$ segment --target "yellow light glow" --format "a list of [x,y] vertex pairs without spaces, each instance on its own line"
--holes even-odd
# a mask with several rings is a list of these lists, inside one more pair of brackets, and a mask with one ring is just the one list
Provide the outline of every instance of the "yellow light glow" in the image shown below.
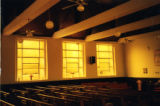
[[85,9],[85,7],[81,4],[77,6],[77,10],[80,12],[83,12]]
[[101,44],[97,44],[96,46],[97,54],[97,75],[100,76],[106,76],[115,75],[115,73],[113,63],[114,63],[113,58],[113,51],[114,53],[112,45]]
[[67,42],[63,42],[62,46],[63,44],[63,78],[70,78],[81,77],[85,77],[84,67],[83,63],[84,65],[83,58],[84,58],[83,53],[83,44],[81,43]]
[[45,40],[37,40],[25,39],[25,40],[20,39],[18,40],[17,41],[17,81],[24,81],[39,80],[43,80],[48,79],[47,73],[48,69],[47,64],[48,66],[46,59],[47,61],[47,51],[45,46],[47,45]]
[[47,23],[45,25],[47,29],[51,29],[55,26],[54,25],[53,21],[49,20],[45,22]]

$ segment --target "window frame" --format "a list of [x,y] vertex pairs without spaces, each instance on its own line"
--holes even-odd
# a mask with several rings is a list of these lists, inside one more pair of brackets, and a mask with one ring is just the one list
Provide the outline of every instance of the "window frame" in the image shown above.
[[[65,79],[71,79],[82,78],[86,77],[86,73],[85,60],[85,43],[84,42],[76,41],[62,41],[62,78]],[[82,52],[81,50],[82,54],[82,57],[81,58],[83,63],[81,64],[83,64],[81,68],[82,68],[83,72],[82,70],[83,74],[82,76],[80,75],[77,77],[73,76],[71,77],[67,77],[67,74],[65,77],[64,72],[65,74],[64,69],[64,60],[63,51],[64,53],[63,43],[77,43],[82,45]],[[68,51],[81,51],[79,50],[68,50]],[[67,50],[68,49],[64,48],[67,49],[65,51],[67,51]],[[78,58],[80,57],[75,57]],[[78,64],[79,67],[79,62]],[[67,58],[66,56],[65,58]],[[77,60],[79,61],[79,59]]]
[[[97,76],[99,77],[103,77],[116,76],[117,72],[116,71],[116,66],[115,53],[115,45],[111,44],[101,43],[96,43],[96,50],[97,64],[96,62],[97,68]],[[101,75],[99,74],[98,65],[98,58],[97,51],[98,53],[97,46],[98,45],[103,45],[112,46],[112,51],[106,51],[107,52],[112,52],[112,58],[111,58],[113,61],[113,72],[112,73],[114,74],[107,74],[109,75],[104,74],[106,75]],[[105,52],[105,51],[104,51],[104,52]]]
[[[47,40],[46,39],[32,38],[16,38],[15,46],[16,44],[15,48],[16,46],[15,53],[16,53],[15,56],[16,54],[15,58],[16,56],[15,63],[16,63],[15,70],[16,70],[15,75],[16,73],[15,77],[15,81],[18,82],[31,82],[44,81],[48,80],[48,60],[47,45]],[[23,41],[24,40],[37,41],[41,42],[39,41],[44,41],[44,49],[40,49],[40,46],[38,49],[40,53],[40,50],[44,50],[44,58],[43,56],[44,62],[44,69],[43,67],[44,71],[45,75],[44,74],[44,79],[39,79],[33,80],[35,79],[29,80],[18,80],[18,65],[17,67],[18,63],[18,48],[19,50],[18,45],[18,41],[19,41],[22,40]],[[43,58],[41,57],[40,56],[40,55],[36,58]],[[40,70],[41,69],[38,65],[38,70]],[[27,49],[32,49],[30,48],[29,48]],[[21,75],[23,76],[22,73]],[[35,58],[34,56],[33,58]]]

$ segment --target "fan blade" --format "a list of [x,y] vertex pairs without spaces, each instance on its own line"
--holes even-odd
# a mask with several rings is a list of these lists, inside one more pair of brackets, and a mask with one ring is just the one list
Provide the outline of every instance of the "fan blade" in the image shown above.
[[75,2],[75,0],[69,0],[67,1],[74,2]]
[[84,5],[88,5],[88,3],[84,2],[81,3]]
[[88,5],[88,3],[87,3],[83,0],[68,0],[68,1],[76,3],[77,5],[81,5],[79,4],[84,5]]
[[79,4],[73,4],[62,8],[62,10],[64,10],[71,7],[78,5]]
[[29,33],[26,33],[27,38],[28,37],[32,37],[33,36],[32,32],[27,32]]

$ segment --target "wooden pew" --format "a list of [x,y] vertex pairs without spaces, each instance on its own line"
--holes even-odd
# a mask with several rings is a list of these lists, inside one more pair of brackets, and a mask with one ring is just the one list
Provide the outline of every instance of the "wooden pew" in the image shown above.
[[53,106],[53,105],[45,102],[39,101],[34,99],[28,98],[21,96],[17,96],[17,98],[19,98],[22,102],[22,104],[30,105],[34,105],[38,106],[36,105],[41,106],[41,105],[48,106]]
[[[51,94],[55,94],[59,95],[59,97],[55,95],[53,96],[60,98],[67,99],[65,98],[69,99],[82,101],[82,104],[84,104],[83,102],[88,100],[89,101],[93,100],[91,101],[98,100],[96,99],[93,98],[98,98],[99,101],[100,99],[105,105],[105,101],[109,99],[115,99],[123,101],[121,104],[124,104],[124,98],[123,96],[119,96],[121,95],[120,93],[116,93],[115,90],[113,90],[105,88],[101,88],[95,89],[95,86],[90,86],[92,87],[88,86],[74,85],[70,85],[54,86],[51,85],[48,87],[34,86],[37,88],[24,88],[28,91],[32,91],[36,93],[34,94],[39,93],[41,93],[45,95],[51,96]],[[46,92],[46,91],[50,91],[51,92]]]
[[50,85],[46,87],[54,89],[58,91],[63,91],[61,90],[66,91],[74,89],[70,87],[72,86],[63,86],[65,85],[61,86],[55,86],[57,87]]
[[[53,92],[55,91],[52,88],[42,87],[41,86],[36,86],[37,88],[24,88],[30,91],[34,91],[35,92],[35,95],[42,96],[44,97],[45,94],[45,98],[40,97],[41,98],[41,100],[45,100],[47,98],[51,99],[51,96],[48,95],[47,97],[46,94],[49,94],[49,93],[45,92],[45,90],[51,90]],[[65,102],[71,102],[71,100],[68,99],[65,99],[65,98],[60,98],[60,97],[52,96],[52,100],[56,99],[56,100],[60,100]],[[41,93],[43,93],[41,94]],[[37,88],[38,88],[38,89]],[[53,91],[52,90],[53,90]],[[50,98],[49,97],[50,97]],[[72,102],[73,102],[73,101]]]
[[50,95],[40,94],[41,93],[37,94],[37,95],[50,98],[55,99],[56,99],[67,101],[72,102],[74,101],[70,99],[66,99],[62,97],[58,97]]
[[[18,93],[16,92],[21,93],[17,96],[22,96],[22,97],[31,99],[39,101],[42,101],[37,97],[36,93],[37,95],[37,91],[39,92],[39,89],[30,88],[26,88],[27,90],[28,91],[16,89],[12,89],[13,94],[14,93]],[[42,102],[48,102],[44,100],[43,100]],[[29,92],[31,91],[36,91],[36,92]],[[26,100],[22,100],[22,102],[24,101]]]
[[31,88],[24,88],[28,91],[31,91],[37,93],[43,92],[45,91],[41,89]]
[[10,94],[10,93],[3,91],[0,90],[0,94],[5,96]]
[[3,94],[10,94],[8,92],[2,91],[0,89],[0,93]]
[[16,106],[6,101],[2,100],[0,100],[0,106]]
[[[52,88],[44,87],[37,86],[37,88],[44,89],[45,89],[49,90],[47,89],[51,90],[52,93],[52,97],[54,93],[55,94],[60,96],[57,98],[61,99],[59,98],[67,99],[71,99],[75,101],[80,101],[80,103],[78,103],[82,105],[80,106],[82,106],[87,102],[91,102],[92,98],[90,97],[85,96],[78,94],[71,94],[61,91],[62,92],[58,91],[60,92],[56,91],[52,91]],[[42,96],[46,95],[50,96],[51,94],[51,93],[49,94],[46,93]],[[67,89],[67,90],[74,89],[71,87],[67,87],[71,89]],[[63,86],[62,86],[62,88],[68,88]]]
[[[101,99],[102,103],[103,102],[106,100],[110,99],[114,100],[112,99],[116,100],[115,99],[120,101],[123,103],[121,104],[125,103],[121,101],[123,101],[124,101],[122,96],[121,96],[118,94],[113,94],[113,93],[110,89],[104,88],[97,88],[99,89],[95,88],[96,87],[91,85],[89,86],[81,86],[77,85],[79,86],[75,85],[74,87],[74,85],[68,88],[73,88],[72,91],[70,91],[72,95],[76,95],[74,94],[78,95],[77,94],[85,97],[89,97]],[[64,86],[61,88],[66,88],[68,87],[64,87]],[[80,90],[81,88],[81,92]],[[77,89],[74,89],[75,88]]]
[[35,86],[37,88],[43,90],[49,90],[56,91],[60,90],[60,89],[52,87],[50,88],[51,87],[47,87]]
[[102,92],[98,91],[85,89],[84,91],[70,91],[74,94],[79,94],[94,98],[95,98],[95,102],[96,100],[99,101],[104,105],[105,105],[106,101],[111,100],[118,100],[116,101],[120,100],[118,101],[124,100],[120,97],[122,96],[116,95],[114,95],[106,93],[103,91]]
[[74,102],[75,103],[77,102],[75,101],[74,100],[61,97],[51,96],[53,95],[40,94],[36,94],[39,96],[43,99],[47,99],[52,101],[52,104],[53,102],[56,106],[58,104],[59,106],[59,104],[63,105],[67,105],[68,104],[69,106],[73,106],[70,104],[74,104],[75,106]]
[[0,91],[0,98],[6,100],[7,97],[10,93],[4,91]]
[[[88,92],[83,92],[83,93],[80,91],[75,92],[77,93],[72,93],[72,91],[69,93],[55,92],[53,92],[69,98],[79,100],[77,101],[81,101],[81,104],[90,103],[90,105],[93,104],[98,103],[97,105],[101,104],[103,102],[98,98],[96,97],[98,96],[94,94],[96,93],[92,93],[92,95],[88,96],[90,95],[84,95]],[[98,102],[99,100],[99,103]]]
[[76,101],[80,101],[80,106],[83,106],[88,103],[88,105],[91,105],[93,98],[91,97],[85,96],[78,94],[71,94],[59,92],[53,92],[61,95],[63,96],[61,97],[63,97],[75,100]]
[[26,93],[27,95],[28,91],[16,89],[12,89],[12,92],[15,93],[20,93],[21,96],[25,96]]
[[13,94],[8,92],[2,91],[0,91],[1,96],[1,100],[2,99],[7,102],[15,105],[20,105],[22,104],[17,101],[19,100],[15,100],[18,98]]
[[79,94],[71,94],[64,92],[60,91],[62,92],[54,91],[52,91],[52,88],[43,87],[39,87],[37,88],[44,89],[51,90],[52,93],[58,94],[64,96],[70,96],[82,98],[89,99],[91,99],[91,97],[87,97]]

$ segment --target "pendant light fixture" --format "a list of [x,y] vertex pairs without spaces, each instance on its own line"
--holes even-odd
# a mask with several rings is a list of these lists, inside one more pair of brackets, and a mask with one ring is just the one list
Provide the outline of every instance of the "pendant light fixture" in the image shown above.
[[49,19],[46,21],[45,26],[47,29],[53,29],[54,27],[54,22],[50,19],[50,14],[48,10],[48,17]]
[[46,21],[45,25],[47,29],[51,29],[55,26],[54,25],[53,21],[49,20],[47,21]]
[[77,11],[82,12],[84,12],[85,8],[86,7],[84,6],[89,4],[87,3],[83,0],[67,0],[70,2],[75,3],[70,5],[69,5],[62,8],[62,10],[63,10],[76,6]]
[[79,12],[83,12],[85,9],[85,7],[81,4],[80,3],[77,7],[77,9]]

